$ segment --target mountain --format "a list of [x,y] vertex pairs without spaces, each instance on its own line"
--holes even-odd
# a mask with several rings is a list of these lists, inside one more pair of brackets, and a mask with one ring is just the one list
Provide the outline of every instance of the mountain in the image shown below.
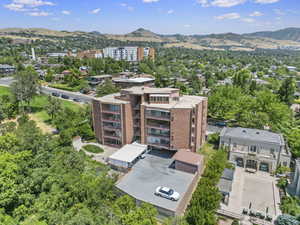
[[275,31],[266,31],[258,32],[247,34],[246,35],[257,37],[265,37],[274,39],[279,40],[284,40],[299,41],[300,43],[300,28],[286,28],[284,29],[283,29]]
[[244,34],[229,33],[201,35],[188,35],[176,34],[164,35],[158,34],[146,29],[141,28],[129,33],[120,35],[112,34],[104,34],[97,31],[88,32],[76,31],[71,32],[67,31],[58,31],[41,28],[9,28],[5,29],[0,29],[0,37],[5,37],[13,39],[25,39],[29,40],[42,39],[49,41],[56,41],[66,39],[72,42],[77,41],[76,48],[79,48],[86,43],[95,43],[95,46],[100,43],[104,46],[115,45],[141,45],[145,45],[161,47],[179,47],[196,49],[221,50],[246,51],[253,51],[257,49],[285,49],[300,50],[300,28],[288,28],[276,31],[266,31]]

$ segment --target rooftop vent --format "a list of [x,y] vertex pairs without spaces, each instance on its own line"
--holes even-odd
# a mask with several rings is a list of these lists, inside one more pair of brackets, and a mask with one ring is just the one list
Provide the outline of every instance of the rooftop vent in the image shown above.
[[247,133],[246,130],[241,131],[244,133]]
[[255,133],[259,135],[261,133],[258,131]]

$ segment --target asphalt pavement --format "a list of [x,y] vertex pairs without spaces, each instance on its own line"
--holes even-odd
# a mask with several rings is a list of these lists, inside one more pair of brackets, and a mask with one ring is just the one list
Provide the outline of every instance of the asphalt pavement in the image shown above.
[[[52,88],[47,86],[42,86],[41,89],[42,94],[51,95],[54,93],[58,94],[61,98],[62,95],[68,96],[70,100],[76,99],[84,103],[90,103],[94,97],[92,96],[82,94],[78,92],[72,92],[59,89]],[[3,77],[5,78],[0,78],[0,86],[5,86],[9,87],[13,82],[14,81],[13,77]]]

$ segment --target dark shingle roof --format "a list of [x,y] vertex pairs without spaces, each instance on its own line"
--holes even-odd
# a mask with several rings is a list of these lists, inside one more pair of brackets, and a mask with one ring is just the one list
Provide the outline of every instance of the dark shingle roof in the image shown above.
[[284,145],[284,140],[281,134],[274,133],[269,131],[256,129],[244,128],[239,127],[233,128],[229,128],[227,127],[222,130],[220,136],[224,137],[245,139],[253,141],[264,142],[273,143],[281,145]]

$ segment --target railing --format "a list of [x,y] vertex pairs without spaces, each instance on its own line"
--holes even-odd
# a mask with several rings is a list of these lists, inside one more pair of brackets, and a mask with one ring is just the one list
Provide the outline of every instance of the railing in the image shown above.
[[146,113],[146,117],[149,118],[157,119],[166,120],[170,120],[170,114],[164,114],[156,113],[152,113],[148,111]]
[[112,126],[104,125],[103,128],[105,130],[121,130],[121,127],[119,126]]
[[102,120],[104,121],[115,122],[119,122],[122,120],[120,118],[112,117],[103,117]]
[[155,128],[159,129],[170,130],[170,126],[163,125],[159,124],[147,123],[147,127],[150,128]]
[[148,132],[147,135],[152,136],[158,137],[166,139],[168,139],[169,141],[170,137],[170,133],[166,134],[160,134],[162,133],[158,134],[160,133],[154,133]]

